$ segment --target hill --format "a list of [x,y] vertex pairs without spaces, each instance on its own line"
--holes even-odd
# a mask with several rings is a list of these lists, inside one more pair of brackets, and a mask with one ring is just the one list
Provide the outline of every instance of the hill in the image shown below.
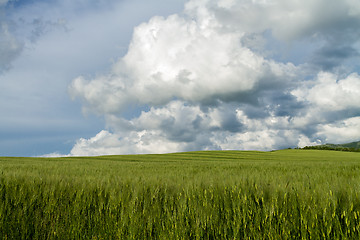
[[308,149],[327,150],[343,151],[360,152],[360,141],[356,141],[358,142],[354,142],[342,144],[337,144],[327,143],[323,145],[311,146],[307,146],[302,149]]
[[343,144],[327,144],[330,146],[350,148],[360,149],[360,141],[356,142],[354,142]]

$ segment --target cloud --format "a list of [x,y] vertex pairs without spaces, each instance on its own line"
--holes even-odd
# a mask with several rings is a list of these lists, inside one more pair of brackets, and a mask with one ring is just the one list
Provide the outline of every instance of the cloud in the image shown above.
[[340,78],[335,74],[327,72],[320,72],[314,82],[309,86],[305,85],[294,90],[292,94],[297,97],[298,101],[303,103],[306,107],[306,112],[300,117],[294,120],[304,126],[308,125],[332,123],[338,121],[343,121],[349,118],[352,118],[360,115],[360,108],[358,102],[360,102],[360,76],[356,73],[352,73],[344,78]]
[[280,117],[276,116],[271,116],[257,119],[249,118],[241,108],[235,104],[223,104],[219,106],[210,107],[205,110],[198,106],[190,106],[183,102],[179,101],[174,101],[162,107],[158,108],[152,107],[148,112],[142,112],[140,116],[129,120],[112,116],[107,119],[108,125],[112,128],[114,133],[107,131],[102,131],[95,137],[88,139],[80,139],[75,145],[71,153],[74,155],[91,155],[137,153],[162,153],[184,151],[224,149],[263,150],[271,150],[288,147],[303,146],[305,141],[308,144],[313,144],[311,139],[301,133],[301,131],[294,127],[289,116]]
[[[23,11],[17,9],[13,6],[18,1],[1,1],[0,4],[0,73],[10,69],[14,60],[20,56],[24,49],[34,47],[33,44],[44,34],[56,28],[62,28],[67,31],[66,22],[64,19],[57,19],[56,21],[44,20],[28,13],[27,15],[19,13],[17,13]],[[25,9],[31,12],[37,7],[31,6]],[[39,8],[45,7],[43,6]]]
[[[288,1],[284,0],[258,1],[243,0],[237,1],[227,1],[193,0],[188,3],[187,8],[193,11],[202,12],[209,11],[215,14],[218,20],[230,30],[239,30],[249,32],[261,32],[267,29],[271,29],[276,37],[287,41],[294,40],[305,37],[328,37],[332,39],[340,36],[332,35],[336,32],[344,33],[348,30],[353,30],[359,33],[357,26],[359,22],[360,12],[360,6],[356,1],[350,0],[349,1],[323,0]],[[349,31],[347,35],[353,34]]]
[[[358,141],[359,135],[356,136],[357,130],[360,126],[357,126],[358,122],[350,120],[359,116],[360,114],[360,106],[357,104],[360,100],[359,96],[360,90],[360,78],[358,73],[352,73],[344,77],[340,77],[333,73],[325,72],[320,72],[311,84],[301,86],[292,92],[299,102],[302,102],[306,110],[303,114],[293,119],[293,124],[307,134],[307,135],[315,137],[319,140],[326,142],[330,140],[335,143],[347,142],[349,140],[354,141]],[[338,138],[334,137],[334,131],[330,131],[330,129],[334,129],[336,125],[337,130],[344,129],[344,131],[348,131],[352,128],[354,133],[351,138],[345,134],[341,134],[338,130]],[[339,127],[344,124],[349,127]],[[350,121],[353,124],[346,124]]]
[[22,50],[23,46],[16,38],[11,32],[9,28],[9,24],[0,20],[0,40],[1,38],[0,45],[0,73],[5,70],[9,69],[11,65],[11,62],[19,55]]
[[[271,1],[191,0],[185,6],[184,12],[166,17],[154,17],[136,27],[127,53],[114,64],[109,72],[91,79],[79,75],[69,86],[70,97],[81,99],[85,111],[105,116],[107,128],[92,138],[79,140],[72,149],[71,155],[90,155],[136,153],[153,153],[213,149],[248,149],[267,150],[316,144],[341,137],[336,141],[355,140],[357,134],[349,134],[351,128],[360,128],[357,118],[360,114],[359,103],[360,78],[353,66],[346,65],[348,60],[358,56],[358,25],[360,18],[360,6],[354,1],[295,1],[275,0]],[[308,58],[303,58],[305,62],[299,64],[277,59],[268,53],[290,45],[308,48]],[[142,109],[137,115],[129,117],[123,114],[130,108]]]
[[315,65],[319,66],[321,70],[326,71],[330,71],[334,68],[341,66],[344,61],[349,60],[347,61],[352,60],[353,61],[357,59],[355,58],[360,56],[358,50],[353,47],[345,46],[338,46],[340,47],[334,46],[324,46],[315,52],[314,56],[312,58],[311,62]]
[[[7,25],[9,39],[0,34],[0,44],[15,43],[18,48],[6,57],[4,48],[0,48],[0,110],[1,114],[0,123],[1,140],[0,151],[3,155],[24,156],[31,156],[56,151],[63,153],[69,153],[76,140],[82,137],[89,138],[104,128],[103,116],[83,116],[79,110],[80,106],[70,100],[66,88],[73,78],[82,74],[86,76],[97,76],[109,69],[109,65],[126,52],[128,43],[131,38],[133,27],[155,15],[167,15],[180,10],[183,6],[183,0],[168,1],[158,0],[151,1],[135,0],[96,0],[86,1],[82,0],[64,1],[53,0],[45,1],[11,1],[0,8],[0,22]],[[50,142],[45,136],[53,139]],[[6,47],[6,52],[11,48]]]
[[340,80],[336,75],[329,73],[321,72],[318,77],[315,87],[314,85],[306,94],[305,98],[310,102],[315,105],[323,111],[338,111],[347,109],[351,109],[355,108],[360,110],[359,101],[360,103],[360,77],[357,73],[353,73],[345,78]]
[[70,87],[70,94],[74,97],[80,97],[89,109],[101,114],[116,113],[121,112],[128,104],[133,103],[141,105],[153,105],[160,106],[168,103],[175,98],[192,103],[214,104],[218,101],[226,102],[231,101],[245,102],[251,99],[250,93],[257,90],[265,85],[270,88],[281,85],[287,85],[296,69],[292,64],[284,64],[266,59],[241,45],[241,39],[245,35],[241,32],[223,32],[211,15],[207,17],[207,23],[195,21],[188,17],[184,18],[177,15],[172,15],[167,18],[157,17],[152,18],[148,23],[143,23],[134,30],[133,38],[129,47],[128,53],[114,65],[110,74],[89,81],[81,77],[75,79]]
[[0,74],[4,71],[9,69],[13,60],[19,55],[23,48],[23,43],[18,39],[14,33],[16,28],[16,23],[10,20],[6,17],[6,5],[9,1],[0,1]]
[[333,122],[335,123],[320,125],[318,131],[319,136],[323,136],[324,142],[331,143],[338,143],[340,138],[343,142],[350,142],[357,141],[359,140],[360,132],[360,117],[352,117],[354,118],[349,118],[344,120]]
[[9,0],[0,0],[0,7],[6,5]]
[[70,155],[75,156],[87,156],[106,155],[127,154],[154,153],[154,149],[159,153],[175,152],[181,149],[181,143],[173,142],[170,141],[161,136],[155,131],[132,132],[125,137],[103,130],[104,131],[99,132],[96,136],[89,139],[82,139],[78,140],[71,151]]
[[[218,21],[230,31],[244,31],[253,39],[261,39],[262,34],[270,32],[273,40],[275,48],[266,49],[267,53],[286,55],[291,56],[291,51],[297,54],[289,61],[298,61],[302,59],[311,64],[313,68],[324,71],[330,71],[335,68],[342,67],[342,64],[355,65],[358,69],[359,65],[353,63],[358,61],[358,48],[360,32],[358,27],[360,23],[360,5],[354,0],[342,1],[311,0],[299,1],[274,0],[268,1],[251,1],[247,0],[233,1],[199,1],[192,1],[187,5],[191,9],[199,9],[196,11],[209,11],[213,13]],[[254,43],[251,40],[249,47]]]

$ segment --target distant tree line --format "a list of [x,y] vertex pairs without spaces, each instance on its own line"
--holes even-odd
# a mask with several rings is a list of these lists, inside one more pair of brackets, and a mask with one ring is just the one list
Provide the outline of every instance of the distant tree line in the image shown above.
[[316,146],[306,146],[301,149],[309,150],[307,149],[320,150],[330,150],[339,151],[356,152],[360,152],[360,148],[347,147],[332,145],[320,145]]

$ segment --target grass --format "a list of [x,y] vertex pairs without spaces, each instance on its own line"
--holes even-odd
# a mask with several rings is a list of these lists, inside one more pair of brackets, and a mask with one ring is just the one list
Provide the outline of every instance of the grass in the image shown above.
[[59,158],[18,158],[0,157],[0,239],[7,239],[360,239],[360,153],[310,150],[283,150],[271,152],[241,151],[212,151],[151,155],[137,155]]

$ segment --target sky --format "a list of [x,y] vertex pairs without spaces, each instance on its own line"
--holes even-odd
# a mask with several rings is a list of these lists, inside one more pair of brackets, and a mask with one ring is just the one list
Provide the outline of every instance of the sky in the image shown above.
[[152,0],[0,0],[0,156],[84,156],[116,154],[162,153],[201,150],[260,150],[265,151],[329,143],[344,143],[360,140],[360,2],[355,0]]

